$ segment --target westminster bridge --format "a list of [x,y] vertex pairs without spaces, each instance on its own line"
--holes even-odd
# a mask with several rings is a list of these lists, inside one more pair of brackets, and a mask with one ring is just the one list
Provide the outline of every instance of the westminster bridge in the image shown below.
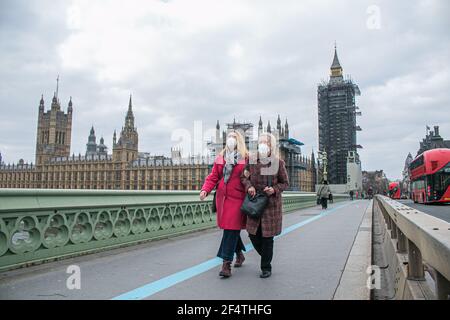
[[232,270],[234,276],[225,280],[218,277],[221,260],[215,256],[221,237],[221,230],[217,229],[215,213],[211,211],[211,198],[201,202],[196,191],[136,191],[0,189],[0,299],[107,299],[126,300],[149,299],[300,299],[447,299],[450,292],[450,223],[378,194],[373,200],[357,199],[351,202],[347,195],[334,195],[334,202],[324,211],[316,205],[316,197],[313,193],[287,192],[283,193],[283,231],[275,240],[273,275],[267,279],[259,279],[259,258],[248,239],[246,231],[241,234],[247,251],[245,264],[240,268]]

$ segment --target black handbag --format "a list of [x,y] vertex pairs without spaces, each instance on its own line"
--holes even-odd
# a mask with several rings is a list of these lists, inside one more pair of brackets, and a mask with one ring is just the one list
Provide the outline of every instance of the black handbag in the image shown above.
[[[248,217],[256,219],[260,218],[263,214],[269,200],[269,196],[267,194],[258,192],[253,197],[247,194],[240,209],[242,213],[246,214]],[[269,186],[273,185],[271,181],[272,176],[269,176]]]
[[252,218],[256,219],[261,217],[267,205],[268,201],[268,197],[266,194],[262,193],[258,193],[253,196],[253,197],[248,194],[246,196],[240,210],[249,217]]

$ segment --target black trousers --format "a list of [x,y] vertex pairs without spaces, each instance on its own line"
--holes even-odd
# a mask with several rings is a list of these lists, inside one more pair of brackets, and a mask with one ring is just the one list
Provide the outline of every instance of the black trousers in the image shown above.
[[261,257],[261,262],[260,266],[262,271],[271,271],[272,269],[271,263],[273,257],[274,237],[263,237],[261,229],[261,223],[258,229],[256,235],[249,234],[250,239],[255,249]]
[[321,200],[322,208],[325,209],[327,208],[327,205],[328,199],[324,197],[322,197]]
[[240,236],[240,230],[223,230],[223,235],[221,243],[218,251],[217,256],[227,261],[233,261],[234,253],[238,253],[242,251],[246,251],[245,247]]

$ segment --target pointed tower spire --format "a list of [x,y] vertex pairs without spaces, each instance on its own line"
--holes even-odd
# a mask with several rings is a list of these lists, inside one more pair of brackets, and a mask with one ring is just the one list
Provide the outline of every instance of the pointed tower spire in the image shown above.
[[56,86],[56,90],[55,95],[56,99],[58,99],[59,85],[59,75],[58,75],[56,80],[57,82]]
[[215,140],[216,144],[220,143],[220,126],[219,121],[218,119],[216,125]]
[[127,129],[128,130],[134,130],[134,117],[132,109],[132,95],[130,94],[128,110],[125,121],[125,126]]
[[72,98],[70,95],[70,99],[68,105],[68,113],[72,113],[73,111],[73,107]]
[[268,122],[267,128],[267,132],[271,133],[270,119]]
[[334,77],[342,77],[343,71],[343,70],[340,64],[337,53],[337,47],[335,42],[334,52],[334,56],[332,64],[330,70],[331,68],[331,76]]
[[44,112],[44,100],[43,95],[42,93],[39,105],[39,112],[42,113]]
[[338,58],[337,51],[337,47],[335,42],[334,52],[334,56],[333,61],[331,68],[341,68],[341,66]]
[[285,121],[284,132],[285,138],[289,138],[289,127],[287,119],[287,117]]
[[51,109],[54,110],[60,110],[60,104],[57,97],[57,93],[55,90],[54,95],[52,99]]
[[88,139],[88,143],[86,145],[86,156],[92,156],[96,154],[97,152],[97,146],[95,133],[94,126],[92,125]]
[[261,115],[260,114],[258,125],[258,139],[259,137],[263,131],[263,124]]

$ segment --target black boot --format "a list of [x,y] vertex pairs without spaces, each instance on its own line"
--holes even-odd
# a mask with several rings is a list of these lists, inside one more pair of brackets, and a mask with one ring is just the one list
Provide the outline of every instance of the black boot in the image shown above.
[[263,270],[260,275],[260,278],[267,278],[271,276],[271,271],[265,270]]

